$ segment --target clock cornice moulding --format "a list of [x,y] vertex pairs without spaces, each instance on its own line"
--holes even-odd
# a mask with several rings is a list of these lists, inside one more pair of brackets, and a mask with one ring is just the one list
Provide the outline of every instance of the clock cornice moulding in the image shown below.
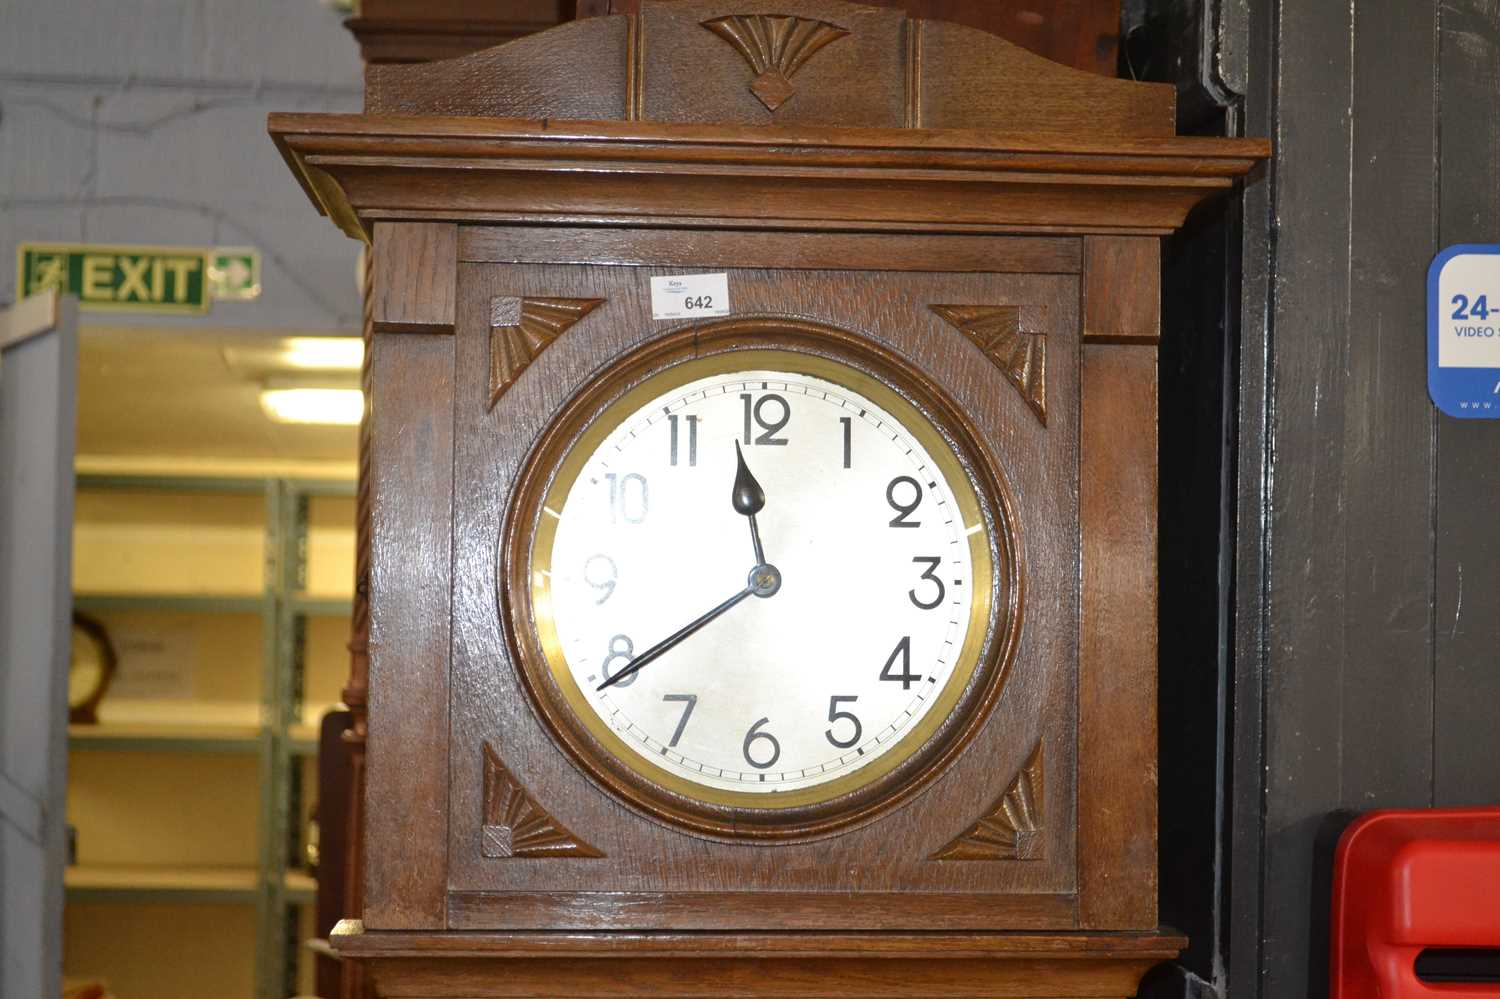
[[1178,228],[1195,205],[1230,188],[1271,152],[1267,140],[1170,137],[1081,140],[1069,136],[1011,135],[984,130],[762,126],[333,114],[272,114],[268,130],[315,205],[351,236],[367,240],[378,221],[752,228],[781,230],[1166,235]]

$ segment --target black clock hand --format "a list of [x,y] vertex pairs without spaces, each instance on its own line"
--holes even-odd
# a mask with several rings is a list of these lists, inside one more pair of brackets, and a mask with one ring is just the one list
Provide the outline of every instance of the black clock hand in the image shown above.
[[737,470],[732,495],[732,502],[735,510],[748,518],[757,567],[766,563],[755,515],[765,506],[765,496],[761,487],[750,471],[745,461],[737,439],[735,445],[737,461]]
[[601,691],[620,682],[677,646],[683,641],[751,595],[766,597],[773,595],[780,587],[781,579],[779,571],[773,566],[762,564],[752,569],[746,587],[714,608],[633,659],[620,672],[608,677],[595,689]]

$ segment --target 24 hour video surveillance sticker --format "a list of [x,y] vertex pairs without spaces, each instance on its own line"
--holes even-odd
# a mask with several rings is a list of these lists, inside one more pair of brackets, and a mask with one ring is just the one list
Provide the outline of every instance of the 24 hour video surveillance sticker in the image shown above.
[[1438,254],[1430,266],[1428,280],[1428,381],[1430,398],[1441,411],[1453,417],[1469,419],[1500,419],[1500,245],[1455,245]]

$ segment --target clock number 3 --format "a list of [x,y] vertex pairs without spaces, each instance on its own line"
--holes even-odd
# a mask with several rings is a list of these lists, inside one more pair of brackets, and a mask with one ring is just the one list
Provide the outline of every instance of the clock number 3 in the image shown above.
[[934,609],[942,603],[946,595],[945,587],[941,579],[936,575],[936,571],[941,564],[941,557],[917,556],[911,560],[917,564],[926,564],[928,568],[920,575],[920,580],[929,581],[936,585],[936,594],[929,602],[919,598],[915,588],[909,590],[909,597],[912,603],[917,607],[924,610]]

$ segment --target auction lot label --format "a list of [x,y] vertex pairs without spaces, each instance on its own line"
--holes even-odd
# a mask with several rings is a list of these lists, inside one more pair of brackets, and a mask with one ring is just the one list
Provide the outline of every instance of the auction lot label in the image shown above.
[[1428,280],[1428,381],[1430,398],[1439,409],[1451,416],[1468,419],[1500,419],[1500,245],[1494,244],[1455,245],[1437,255],[1430,266]]

